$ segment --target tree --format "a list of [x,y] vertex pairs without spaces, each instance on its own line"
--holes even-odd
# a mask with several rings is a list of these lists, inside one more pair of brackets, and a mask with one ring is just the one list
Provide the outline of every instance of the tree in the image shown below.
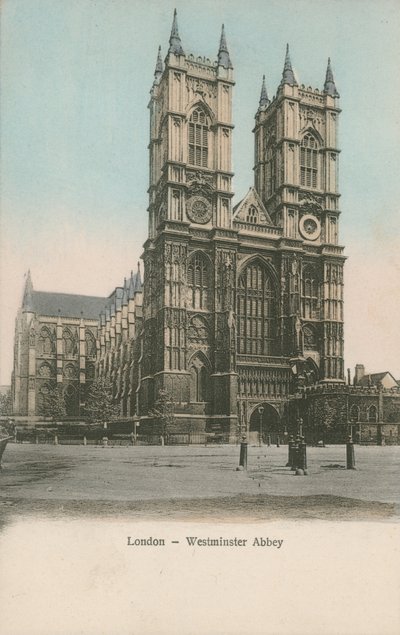
[[50,417],[54,423],[66,416],[66,409],[65,396],[62,390],[61,386],[55,386],[53,387],[49,387],[46,391],[42,391],[42,398],[39,410],[41,415],[46,417]]
[[158,425],[158,429],[161,436],[161,441],[163,445],[167,441],[169,433],[175,422],[174,411],[174,403],[170,394],[165,389],[160,389],[158,393],[158,397],[153,410],[149,411],[149,415],[153,418]]
[[98,378],[93,382],[88,394],[86,405],[86,411],[90,419],[94,423],[101,423],[106,430],[109,421],[119,416],[120,412],[119,405],[113,403],[113,392],[111,382],[105,378]]
[[0,415],[3,416],[11,415],[12,413],[12,405],[11,390],[6,390],[8,391],[0,395]]

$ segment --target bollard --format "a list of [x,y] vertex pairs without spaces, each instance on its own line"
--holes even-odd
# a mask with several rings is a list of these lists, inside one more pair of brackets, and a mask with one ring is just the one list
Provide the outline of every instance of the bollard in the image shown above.
[[291,467],[292,465],[293,457],[292,459],[293,452],[294,440],[292,434],[289,438],[288,443],[288,460],[286,466],[287,467]]
[[355,457],[354,444],[351,438],[352,437],[348,437],[348,440],[346,444],[346,469],[356,469],[355,466]]
[[306,449],[307,447],[305,442],[304,437],[302,437],[299,444],[299,453],[298,468],[302,469],[303,471],[307,470],[307,456]]
[[83,438],[83,445],[86,446],[87,444],[87,439],[85,435]]
[[269,434],[267,437],[267,446],[270,447],[271,443],[271,437]]
[[239,466],[242,466],[244,470],[247,470],[247,454],[248,446],[247,442],[241,442],[240,447],[240,455]]
[[56,433],[54,436],[54,445],[58,445],[58,437]]
[[295,470],[299,468],[300,454],[300,450],[301,438],[298,434],[294,442],[294,444],[292,452],[292,462],[291,469],[295,471]]
[[108,443],[108,437],[104,436],[102,439],[102,441],[103,447],[107,447]]
[[280,439],[279,435],[277,436],[276,447],[280,447]]

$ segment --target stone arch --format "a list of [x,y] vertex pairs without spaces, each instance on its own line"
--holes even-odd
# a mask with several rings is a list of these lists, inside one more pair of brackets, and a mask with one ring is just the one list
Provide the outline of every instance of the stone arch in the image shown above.
[[[281,427],[281,416],[276,406],[269,402],[260,402],[252,408],[249,420],[249,439],[251,443],[261,442],[265,443],[269,441],[272,443],[276,443],[280,435]],[[261,407],[263,408],[263,412],[260,416],[259,409]]]

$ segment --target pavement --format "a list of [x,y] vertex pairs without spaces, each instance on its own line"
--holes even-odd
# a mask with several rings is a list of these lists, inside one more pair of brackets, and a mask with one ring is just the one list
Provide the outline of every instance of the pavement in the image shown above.
[[367,520],[396,521],[400,520],[400,446],[375,447],[355,446],[356,470],[346,470],[346,449],[344,445],[307,449],[308,476],[296,476],[287,466],[287,447],[248,446],[248,471],[237,471],[239,460],[239,446],[130,446],[120,447],[9,444],[3,457],[0,479],[0,517],[5,522],[13,517],[29,515],[54,518],[107,517],[120,516],[139,519],[211,520],[248,522],[273,519]]

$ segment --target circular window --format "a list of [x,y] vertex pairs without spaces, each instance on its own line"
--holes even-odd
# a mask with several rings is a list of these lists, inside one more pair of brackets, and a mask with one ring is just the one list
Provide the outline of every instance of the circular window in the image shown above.
[[320,236],[321,230],[321,226],[319,220],[313,215],[309,214],[304,216],[300,219],[299,226],[300,232],[304,239],[312,241],[316,240]]
[[204,224],[208,222],[211,218],[212,213],[210,205],[207,200],[201,197],[197,197],[190,200],[188,206],[187,211],[187,215],[189,219],[193,222],[200,224]]

